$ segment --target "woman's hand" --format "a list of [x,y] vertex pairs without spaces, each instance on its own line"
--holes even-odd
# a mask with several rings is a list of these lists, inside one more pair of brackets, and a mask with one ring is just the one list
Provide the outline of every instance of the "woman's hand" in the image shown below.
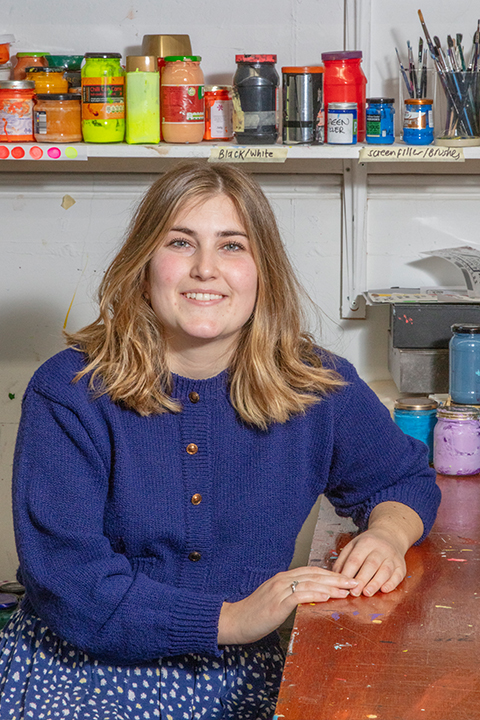
[[375,507],[370,515],[368,530],[351,540],[341,551],[333,567],[333,571],[340,572],[359,581],[357,586],[350,593],[355,596],[362,594],[370,596],[380,590],[386,594],[395,589],[405,576],[406,568],[404,557],[407,550],[423,534],[423,524],[417,513],[407,506],[393,502],[384,502]]
[[[357,587],[357,581],[338,573],[315,567],[301,567],[284,572],[279,573],[262,584],[250,595],[243,600],[233,603],[224,603],[220,614],[218,640],[218,644],[243,644],[252,642],[265,636],[280,626],[299,603],[324,602],[330,598],[345,598],[353,587]],[[294,582],[295,591],[291,590]]]

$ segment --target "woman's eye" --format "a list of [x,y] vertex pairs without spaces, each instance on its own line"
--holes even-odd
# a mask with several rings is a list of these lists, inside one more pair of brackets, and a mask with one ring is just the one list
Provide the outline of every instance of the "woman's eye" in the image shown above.
[[190,245],[188,241],[184,239],[174,239],[168,244],[171,246],[181,248],[189,247],[189,245]]
[[242,250],[245,248],[240,244],[235,242],[231,242],[224,245],[225,249],[229,251],[237,251]]

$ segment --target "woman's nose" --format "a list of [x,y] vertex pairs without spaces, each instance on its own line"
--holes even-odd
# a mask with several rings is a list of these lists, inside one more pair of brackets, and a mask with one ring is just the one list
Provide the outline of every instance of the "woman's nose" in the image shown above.
[[191,272],[192,277],[197,277],[203,280],[215,277],[218,273],[218,259],[216,253],[212,250],[202,248],[198,248],[193,257],[193,262]]

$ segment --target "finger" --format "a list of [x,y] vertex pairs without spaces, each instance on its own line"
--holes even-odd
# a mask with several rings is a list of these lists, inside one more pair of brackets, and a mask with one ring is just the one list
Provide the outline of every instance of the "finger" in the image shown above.
[[404,574],[403,570],[392,558],[388,558],[378,565],[375,563],[366,563],[357,575],[357,579],[359,584],[356,588],[352,589],[352,594],[356,596],[362,593],[367,596],[373,595],[380,589],[385,586],[390,588],[384,592],[392,591],[403,578]]

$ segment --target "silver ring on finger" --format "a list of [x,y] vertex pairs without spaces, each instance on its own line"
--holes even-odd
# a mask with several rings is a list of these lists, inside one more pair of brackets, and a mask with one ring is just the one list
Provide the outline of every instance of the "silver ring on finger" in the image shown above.
[[291,589],[292,593],[294,593],[296,592],[296,588],[299,582],[300,581],[294,580],[291,584]]

